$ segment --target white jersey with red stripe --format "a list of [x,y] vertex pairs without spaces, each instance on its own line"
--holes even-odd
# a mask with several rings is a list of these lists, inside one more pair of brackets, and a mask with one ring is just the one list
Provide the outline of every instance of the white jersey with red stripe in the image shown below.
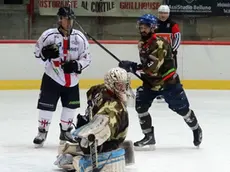
[[80,30],[73,29],[69,37],[70,38],[65,37],[61,34],[57,28],[54,28],[44,31],[38,40],[35,47],[35,57],[41,59],[41,51],[43,47],[52,44],[56,44],[60,47],[59,48],[60,57],[55,59],[51,59],[51,61],[47,60],[45,63],[45,73],[58,83],[63,86],[70,87],[76,86],[79,82],[79,78],[78,74],[74,73],[69,74],[65,74],[62,68],[61,69],[61,64],[65,62],[66,61],[74,60],[78,61],[81,65],[83,70],[84,69],[90,65],[91,61],[91,56],[89,50],[89,45],[88,41],[82,32],[78,31]]

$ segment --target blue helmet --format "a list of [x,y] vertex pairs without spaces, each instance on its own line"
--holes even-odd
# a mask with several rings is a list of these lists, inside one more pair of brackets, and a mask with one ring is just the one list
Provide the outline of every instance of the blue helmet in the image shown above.
[[143,16],[139,17],[138,22],[139,26],[141,24],[145,24],[149,26],[150,27],[156,27],[158,23],[158,18],[155,16],[151,14],[144,14]]

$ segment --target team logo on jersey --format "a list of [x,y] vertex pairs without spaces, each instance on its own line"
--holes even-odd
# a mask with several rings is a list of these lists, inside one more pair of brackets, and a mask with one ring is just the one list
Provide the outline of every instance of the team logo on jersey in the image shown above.
[[[70,48],[66,50],[73,51],[78,51],[78,48],[76,47],[72,48],[74,47],[70,47]],[[64,50],[64,47],[61,48]]]
[[170,23],[168,23],[167,26],[168,29],[170,27]]
[[[78,47],[71,47],[67,50],[72,51],[78,51]],[[57,43],[57,44],[60,49],[62,46],[63,51],[64,50],[64,46],[63,48],[62,45],[62,43],[61,42]]]
[[73,40],[72,42],[71,40],[71,44],[77,45],[78,44],[77,41]]
[[190,4],[194,2],[196,0],[185,0],[186,2]]

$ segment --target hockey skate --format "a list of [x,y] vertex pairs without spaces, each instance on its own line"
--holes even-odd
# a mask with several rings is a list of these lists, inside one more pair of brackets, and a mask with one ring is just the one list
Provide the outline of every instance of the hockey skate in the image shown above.
[[156,102],[159,103],[165,103],[164,97],[161,95],[160,95],[156,97]]
[[43,147],[44,143],[46,139],[47,135],[48,132],[43,128],[38,128],[38,135],[34,138],[33,143],[35,144],[35,148],[38,148]]
[[194,130],[193,131],[194,141],[193,142],[195,146],[199,147],[200,143],[201,144],[203,136],[202,138],[202,130],[200,126],[196,129]]
[[155,150],[155,145],[156,143],[154,133],[154,129],[152,126],[152,132],[144,135],[146,136],[141,140],[134,143],[134,150],[138,151],[145,150]]
[[59,135],[60,143],[58,144],[62,145],[66,143],[66,141],[73,143],[74,142],[73,138],[71,134],[71,129],[72,131],[73,127],[69,127],[67,130],[63,130],[62,127],[61,123],[59,124],[60,128],[60,137]]

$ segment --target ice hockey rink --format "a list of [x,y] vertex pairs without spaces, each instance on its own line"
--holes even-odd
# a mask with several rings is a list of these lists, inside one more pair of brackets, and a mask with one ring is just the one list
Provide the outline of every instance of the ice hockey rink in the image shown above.
[[[167,104],[163,103],[154,103],[150,111],[155,127],[155,132],[157,143],[155,151],[147,152],[135,152],[135,159],[136,163],[133,166],[127,167],[127,172],[230,172],[230,166],[230,91],[186,90],[188,96],[190,101],[191,107],[195,112],[203,129],[203,142],[198,150],[193,145],[192,133],[180,116],[171,111],[167,108]],[[32,141],[37,132],[37,121],[38,115],[36,106],[39,90],[31,91],[0,91],[0,139],[0,172],[43,172],[62,171],[52,164],[56,160],[59,132],[59,125],[58,127],[61,109],[60,103],[54,115],[52,123],[45,146],[41,149],[34,149]],[[137,115],[134,108],[129,108],[129,112],[130,126],[127,139],[135,141],[143,137],[140,129]],[[78,113],[83,113],[86,106],[85,91],[81,91],[81,108]]]

